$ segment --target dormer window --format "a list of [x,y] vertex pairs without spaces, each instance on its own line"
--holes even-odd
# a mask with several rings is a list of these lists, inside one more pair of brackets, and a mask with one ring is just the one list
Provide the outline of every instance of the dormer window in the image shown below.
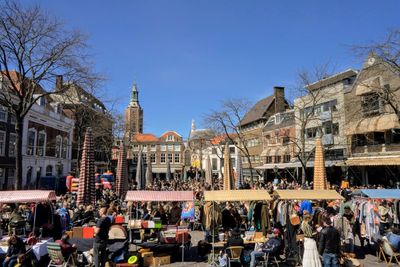
[[174,141],[174,136],[172,135],[168,135],[167,137],[167,141]]

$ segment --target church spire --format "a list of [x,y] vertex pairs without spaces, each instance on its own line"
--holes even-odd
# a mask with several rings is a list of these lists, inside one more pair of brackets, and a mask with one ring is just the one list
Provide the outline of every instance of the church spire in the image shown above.
[[128,105],[133,106],[135,106],[139,104],[139,99],[138,97],[139,93],[137,89],[137,85],[136,82],[135,82],[132,87],[131,96],[130,104]]

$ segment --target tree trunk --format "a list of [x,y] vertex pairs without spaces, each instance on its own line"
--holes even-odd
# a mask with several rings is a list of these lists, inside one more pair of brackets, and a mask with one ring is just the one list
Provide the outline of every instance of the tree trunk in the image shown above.
[[15,176],[16,175],[15,184],[15,188],[16,190],[20,190],[22,189],[23,173],[22,175],[23,166],[22,161],[23,163],[22,153],[22,149],[23,129],[23,119],[18,116],[16,116],[16,122],[15,126],[16,136],[16,156],[15,160],[16,164]]

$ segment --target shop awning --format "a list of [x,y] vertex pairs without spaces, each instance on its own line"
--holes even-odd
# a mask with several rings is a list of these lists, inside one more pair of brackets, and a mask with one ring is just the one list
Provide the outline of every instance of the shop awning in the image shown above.
[[346,161],[346,165],[349,166],[395,166],[400,165],[400,157],[398,156],[375,157],[372,156],[370,157],[356,157],[350,158]]
[[400,199],[400,189],[360,189],[362,190],[357,190],[352,193],[352,195],[359,195],[367,197],[373,199]]
[[[269,169],[273,169],[276,167],[275,166],[279,169],[295,168],[299,168],[302,166],[300,162],[298,161],[294,162],[282,163],[271,163],[265,164],[261,166],[257,167],[254,168],[264,170]],[[343,166],[344,161],[342,160],[326,160],[325,163],[325,167],[339,166]],[[314,162],[312,161],[308,161],[307,163],[307,167],[314,167]]]
[[396,114],[384,114],[375,117],[367,118],[361,120],[353,123],[349,123],[345,130],[345,135],[362,134],[370,132],[383,132],[392,129],[396,129],[400,128],[399,119]]
[[332,200],[343,199],[343,198],[339,193],[334,190],[276,190],[275,192],[274,190],[274,195],[278,195],[279,199],[290,200]]
[[35,203],[39,202],[54,201],[56,200],[56,195],[54,191],[42,190],[20,190],[16,191],[0,191],[0,203],[20,203],[33,202]]
[[135,201],[150,202],[173,201],[192,201],[194,198],[194,193],[191,191],[128,191],[126,197],[125,201]]
[[269,200],[273,199],[271,197],[266,190],[217,190],[213,191],[205,191],[204,193],[204,197],[205,201],[246,201]]

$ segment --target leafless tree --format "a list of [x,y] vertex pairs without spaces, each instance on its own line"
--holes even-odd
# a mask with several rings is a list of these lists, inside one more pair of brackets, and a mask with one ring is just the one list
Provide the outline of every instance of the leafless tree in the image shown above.
[[49,83],[53,84],[57,75],[62,75],[66,81],[81,84],[85,83],[90,84],[96,80],[96,75],[92,75],[86,51],[85,38],[79,31],[67,31],[62,23],[55,18],[48,15],[38,6],[33,5],[25,7],[15,1],[3,1],[0,6],[0,68],[3,80],[8,85],[8,90],[0,90],[0,103],[8,109],[10,113],[15,115],[16,122],[15,126],[16,136],[16,189],[22,189],[22,147],[23,121],[33,104],[42,98],[58,92],[41,90],[41,86],[45,87]]
[[[218,134],[225,135],[229,141],[233,144],[237,144],[237,147],[245,158],[246,158],[249,165],[251,183],[253,183],[253,178],[255,173],[261,175],[253,166],[251,159],[251,155],[246,140],[252,137],[242,129],[240,122],[252,106],[248,100],[240,99],[229,99],[221,102],[221,110],[214,110],[204,116],[204,123]],[[260,138],[260,136],[253,136],[257,138]]]
[[[383,65],[381,69],[382,72],[387,71],[392,72],[393,75],[397,77],[400,73],[400,29],[397,28],[389,31],[385,38],[381,41],[377,41],[364,45],[357,45],[352,47],[352,49],[358,57],[360,57],[363,61],[367,58],[373,56],[377,57],[378,62],[376,63]],[[388,84],[383,84],[371,82],[363,84],[363,85],[370,88],[373,92],[377,94],[384,104],[389,106],[391,110],[395,113],[400,121],[400,86],[398,85],[392,86]]]
[[321,89],[313,89],[312,84],[323,79],[328,77],[330,72],[330,67],[328,63],[314,68],[313,71],[302,71],[298,73],[298,80],[296,86],[293,87],[295,100],[293,106],[295,111],[296,133],[295,137],[291,136],[287,136],[294,145],[296,149],[295,155],[300,162],[302,171],[302,183],[306,183],[307,171],[307,163],[313,155],[314,145],[307,141],[307,129],[313,127],[314,135],[322,136],[322,132],[320,122],[320,117],[316,115],[319,111],[318,109],[323,100],[333,96],[325,90]]

